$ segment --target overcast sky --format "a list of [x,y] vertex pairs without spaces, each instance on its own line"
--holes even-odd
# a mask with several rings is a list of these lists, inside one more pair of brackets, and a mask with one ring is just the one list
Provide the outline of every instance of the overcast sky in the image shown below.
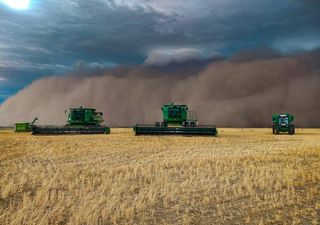
[[135,64],[164,65],[172,61],[177,62],[192,58],[206,58],[214,56],[220,56],[227,57],[238,52],[262,48],[272,48],[286,54],[298,51],[309,51],[320,47],[320,1],[316,0],[178,0],[85,0],[30,0],[29,4],[16,10],[9,0],[0,0],[0,103],[6,98],[36,79],[45,76],[65,74],[80,66],[96,68],[108,68],[123,64]]

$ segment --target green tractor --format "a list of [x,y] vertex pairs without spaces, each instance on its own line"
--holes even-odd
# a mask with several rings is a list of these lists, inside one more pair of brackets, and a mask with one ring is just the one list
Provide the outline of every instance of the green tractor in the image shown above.
[[69,112],[68,117],[67,124],[63,126],[32,126],[32,135],[41,134],[52,134],[56,135],[61,134],[110,134],[110,128],[100,124],[104,121],[102,112],[98,112],[93,108],[85,108],[81,106],[78,108],[71,108]]
[[281,132],[286,133],[286,132],[290,135],[296,134],[295,133],[295,127],[292,123],[294,119],[294,116],[287,113],[285,114],[276,114],[272,116],[273,128],[273,134],[278,134]]
[[33,121],[30,124],[29,122],[15,123],[14,127],[14,131],[17,132],[31,132],[32,130],[32,126],[33,128],[34,124],[38,119],[36,116]]
[[141,125],[137,124],[133,129],[134,129],[136,135],[163,135],[161,134],[167,135],[171,134],[190,135],[206,135],[217,136],[218,134],[216,127],[213,125],[199,125],[195,112],[191,111],[188,111],[188,105],[178,105],[171,103],[162,106],[163,122],[157,122],[153,125]]

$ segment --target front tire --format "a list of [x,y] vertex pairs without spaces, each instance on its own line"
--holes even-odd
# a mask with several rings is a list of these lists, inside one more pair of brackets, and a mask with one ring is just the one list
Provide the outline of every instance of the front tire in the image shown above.
[[275,134],[275,125],[273,125],[272,130],[273,134]]
[[277,136],[280,132],[279,131],[279,127],[277,125],[275,128],[275,133]]
[[294,125],[290,125],[289,128],[289,135],[291,135],[295,134],[295,129]]

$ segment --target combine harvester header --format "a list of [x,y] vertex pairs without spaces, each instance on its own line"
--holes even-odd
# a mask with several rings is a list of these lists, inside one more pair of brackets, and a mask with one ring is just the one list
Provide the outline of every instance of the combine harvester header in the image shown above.
[[32,125],[32,134],[51,134],[55,135],[62,134],[110,134],[110,128],[100,124],[104,121],[102,112],[96,112],[96,109],[92,108],[83,108],[82,106],[78,108],[71,108],[69,112],[68,117],[67,124],[63,126],[56,126],[52,125],[44,126],[40,126]]
[[195,112],[191,111],[188,111],[188,105],[178,105],[171,103],[172,104],[163,105],[161,109],[163,116],[163,122],[155,122],[155,125],[144,125],[138,124],[133,128],[136,135],[167,135],[174,134],[179,135],[177,134],[184,135],[202,135],[217,136],[218,134],[216,127],[213,125],[199,125]]

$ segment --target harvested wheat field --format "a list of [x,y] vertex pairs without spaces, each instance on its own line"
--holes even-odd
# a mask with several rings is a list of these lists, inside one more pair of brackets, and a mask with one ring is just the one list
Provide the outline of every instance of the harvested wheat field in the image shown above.
[[219,129],[220,137],[138,136],[134,136],[131,129],[113,129],[111,135],[35,136],[28,134],[16,134],[10,131],[0,131],[0,224],[73,224],[77,225],[92,224],[319,224],[320,218],[320,129],[298,129],[296,135],[271,135],[271,129]]

